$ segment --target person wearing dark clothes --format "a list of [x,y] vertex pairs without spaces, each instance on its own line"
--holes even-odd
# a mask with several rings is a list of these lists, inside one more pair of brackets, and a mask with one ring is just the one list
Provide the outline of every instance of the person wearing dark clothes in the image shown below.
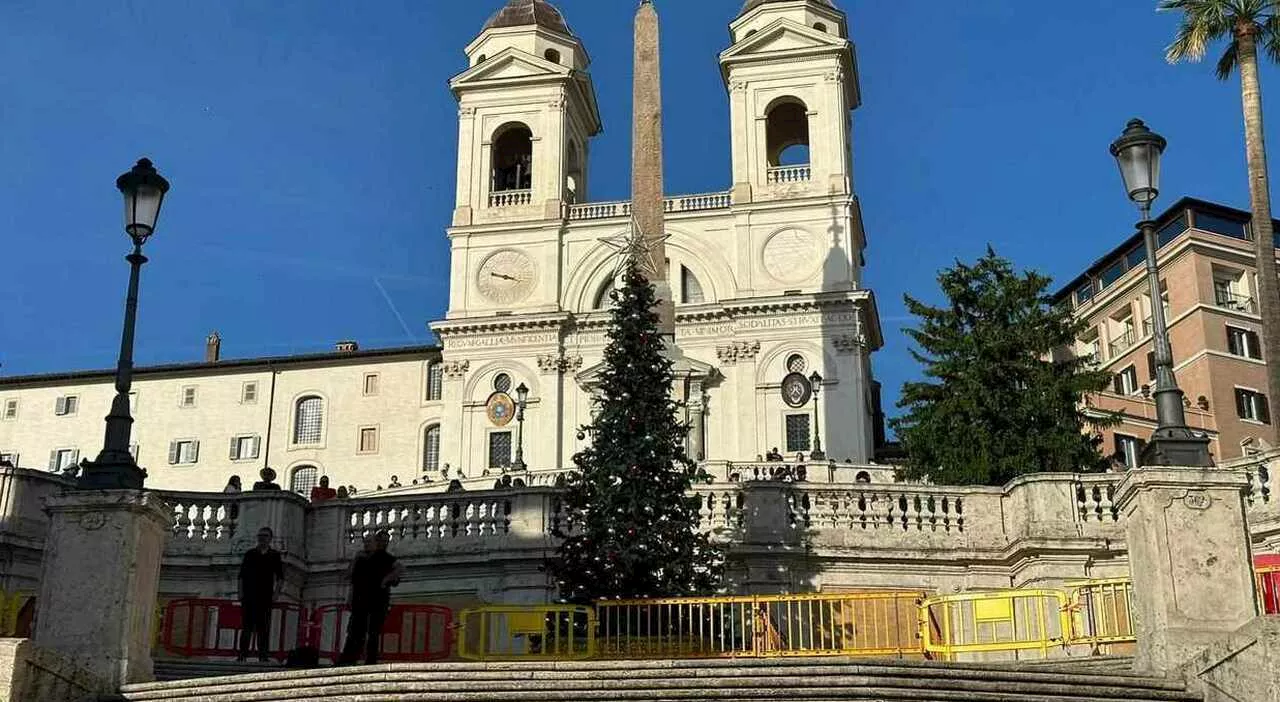
[[249,651],[251,639],[256,638],[258,657],[263,663],[269,659],[269,628],[274,600],[278,596],[283,583],[283,571],[280,553],[271,547],[273,533],[270,528],[264,527],[257,532],[257,546],[244,555],[239,574],[239,597],[242,614],[242,626],[240,635],[237,661],[244,661]]
[[386,531],[380,531],[371,537],[365,537],[364,551],[355,558],[349,571],[351,587],[350,617],[345,645],[340,660],[340,664],[355,664],[363,651],[365,663],[371,665],[377,662],[381,643],[382,629],[390,604],[390,588],[399,584],[404,572],[403,564],[386,551],[390,538]]

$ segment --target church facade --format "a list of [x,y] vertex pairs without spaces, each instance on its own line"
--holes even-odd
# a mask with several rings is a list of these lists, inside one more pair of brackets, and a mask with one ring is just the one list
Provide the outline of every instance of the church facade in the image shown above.
[[[590,200],[589,150],[602,128],[585,41],[574,33],[558,10],[543,0],[509,0],[465,49],[469,66],[449,82],[459,104],[456,203],[447,233],[451,244],[449,304],[445,319],[432,323],[440,348],[422,348],[245,361],[222,361],[215,350],[204,363],[138,370],[135,434],[153,488],[217,490],[233,472],[250,482],[261,466],[276,467],[285,486],[305,490],[320,476],[365,490],[399,481],[407,490],[416,476],[440,490],[451,478],[477,479],[512,470],[518,453],[532,473],[566,469],[583,442],[578,429],[591,421],[593,388],[606,338],[617,254],[604,240],[627,232],[632,223],[632,203]],[[775,452],[790,460],[815,453],[842,464],[869,464],[874,454],[879,401],[869,359],[882,344],[873,294],[862,286],[864,234],[852,173],[851,113],[859,104],[857,65],[845,15],[827,0],[749,0],[730,26],[731,43],[718,58],[730,106],[732,166],[727,190],[664,199],[665,257],[674,309],[677,382],[672,389],[690,425],[689,455],[721,464],[756,461]],[[97,452],[110,395],[109,372],[0,378],[0,453],[25,467],[59,469]],[[515,418],[520,387],[528,389],[522,423]]]

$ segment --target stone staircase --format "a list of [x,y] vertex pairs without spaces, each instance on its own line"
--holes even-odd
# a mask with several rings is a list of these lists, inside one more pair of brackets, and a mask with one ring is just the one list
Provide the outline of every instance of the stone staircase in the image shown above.
[[[841,658],[783,658],[637,661],[401,664],[250,673],[132,685],[123,690],[123,700],[134,702],[298,702],[326,700],[332,702],[566,702],[594,700],[712,700],[736,702],[751,700],[913,702],[1145,702],[1203,701],[1203,697],[1189,692],[1182,681],[1118,672],[1093,672],[1062,665],[1051,667],[1015,664],[957,664]],[[227,664],[202,664],[186,667],[187,674],[228,672]],[[165,674],[182,674],[177,667],[161,666]]]

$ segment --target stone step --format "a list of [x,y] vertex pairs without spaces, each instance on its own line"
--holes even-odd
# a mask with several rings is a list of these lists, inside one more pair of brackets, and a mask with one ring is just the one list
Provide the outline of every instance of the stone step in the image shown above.
[[[400,664],[259,673],[128,686],[123,697],[130,702],[273,702],[323,700],[350,702],[414,701],[421,702],[493,702],[595,700],[749,700],[770,699],[813,702],[868,700],[930,702],[1176,702],[1202,699],[1187,692],[1180,681],[1124,673],[1083,673],[1066,669],[1048,670],[1017,665],[948,664],[912,661],[869,661],[861,659],[799,658],[791,659],[733,659],[636,661]],[[192,665],[191,670],[216,671],[228,665]]]

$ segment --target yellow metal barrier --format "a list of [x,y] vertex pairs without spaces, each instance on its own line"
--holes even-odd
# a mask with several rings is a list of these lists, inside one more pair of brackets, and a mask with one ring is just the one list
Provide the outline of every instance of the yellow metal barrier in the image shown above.
[[567,660],[588,658],[594,655],[595,614],[590,608],[567,605],[533,605],[529,606],[488,606],[464,610],[459,614],[457,645],[458,655],[461,659],[483,661],[536,659],[543,660]]
[[920,631],[925,651],[953,661],[958,654],[997,652],[1039,651],[1042,657],[1047,657],[1051,648],[1066,645],[1071,633],[1068,596],[1057,590],[1026,589],[947,595],[926,599],[921,605]]
[[803,656],[839,655],[920,656],[924,653],[913,629],[923,592],[891,592],[760,596],[740,596],[611,601],[597,602],[596,652],[603,658],[651,658]]
[[1092,653],[1104,653],[1109,654],[1121,652],[1114,650],[1117,645],[1132,644],[1136,642],[1132,613],[1132,583],[1127,579],[1077,581],[1065,583],[1071,592],[1071,611],[1072,627],[1070,644],[1090,645]]

